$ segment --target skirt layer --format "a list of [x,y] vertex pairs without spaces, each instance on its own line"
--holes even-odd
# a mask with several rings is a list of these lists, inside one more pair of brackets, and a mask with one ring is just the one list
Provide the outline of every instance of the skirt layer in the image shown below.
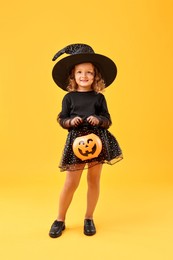
[[[112,165],[119,161],[123,158],[122,151],[115,137],[106,129],[101,128],[97,127],[90,127],[87,126],[79,128],[71,129],[68,133],[64,149],[62,155],[61,160],[59,165],[60,171],[74,171],[82,169],[91,167],[99,163],[106,163]],[[83,160],[80,159],[74,154],[73,149],[73,143],[76,138],[82,136],[87,135],[93,133],[98,136],[101,140],[102,144],[102,149],[99,155],[95,158]]]

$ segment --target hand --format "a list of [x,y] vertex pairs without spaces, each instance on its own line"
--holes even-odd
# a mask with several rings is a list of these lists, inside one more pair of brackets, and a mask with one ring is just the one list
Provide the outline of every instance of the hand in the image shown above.
[[87,123],[88,122],[92,125],[94,126],[99,124],[99,121],[97,117],[93,116],[89,116],[87,119]]
[[75,126],[76,127],[82,123],[83,122],[82,118],[81,118],[77,116],[78,117],[74,117],[70,122],[71,126]]

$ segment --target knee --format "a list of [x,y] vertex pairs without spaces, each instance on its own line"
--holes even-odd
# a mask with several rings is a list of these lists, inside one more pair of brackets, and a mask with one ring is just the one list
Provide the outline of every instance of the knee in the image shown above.
[[102,164],[97,164],[97,165],[88,169],[87,179],[88,185],[88,187],[93,188],[99,188],[100,184],[100,180],[101,174]]
[[99,188],[100,184],[100,179],[96,177],[87,176],[89,177],[87,179],[88,187],[92,189],[95,188]]
[[75,180],[71,179],[69,181],[68,179],[65,183],[65,187],[64,188],[69,191],[69,190],[74,192],[78,187],[79,186],[79,182]]

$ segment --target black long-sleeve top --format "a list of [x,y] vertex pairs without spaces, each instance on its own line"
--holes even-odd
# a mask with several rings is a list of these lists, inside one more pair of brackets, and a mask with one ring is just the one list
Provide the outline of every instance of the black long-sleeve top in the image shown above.
[[71,119],[72,119],[77,116],[81,117],[83,120],[83,124],[89,124],[86,120],[90,115],[97,117],[99,121],[99,126],[104,128],[108,128],[112,124],[110,115],[108,111],[106,100],[103,94],[99,93],[97,93],[94,91],[88,91],[86,92],[70,92],[65,95],[62,102],[62,109],[57,119],[60,124],[63,128],[70,128],[70,125],[65,123]]

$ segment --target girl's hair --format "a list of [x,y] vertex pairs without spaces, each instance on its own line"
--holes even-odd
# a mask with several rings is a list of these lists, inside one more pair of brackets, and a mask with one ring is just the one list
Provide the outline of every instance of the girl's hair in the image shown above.
[[[101,92],[105,87],[105,85],[104,80],[103,80],[101,75],[98,69],[93,64],[94,68],[94,74],[95,72],[94,79],[94,80],[91,87],[92,87],[93,90],[97,92]],[[68,92],[77,91],[78,86],[75,80],[74,73],[74,67],[71,71],[71,72],[68,78],[68,83],[69,81],[67,88]]]

